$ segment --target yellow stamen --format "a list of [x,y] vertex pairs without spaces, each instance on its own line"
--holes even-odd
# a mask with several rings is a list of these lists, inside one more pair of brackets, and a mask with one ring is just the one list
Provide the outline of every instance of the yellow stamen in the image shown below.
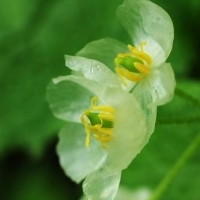
[[129,80],[135,82],[139,82],[142,78],[141,74],[137,73],[131,72],[123,68],[117,67],[115,69],[121,80],[124,85],[127,86],[126,82],[124,81],[124,77]]
[[[128,44],[128,48],[133,55],[138,58],[148,63],[149,64],[151,64],[152,60],[150,56],[143,51],[143,47],[141,47],[141,51],[134,47],[135,46],[129,45]],[[144,45],[143,43],[142,45]]]
[[95,125],[96,126],[91,127],[91,131],[92,131],[98,135],[101,136],[106,137],[111,135],[112,131],[112,130],[109,129],[111,128],[102,128]]
[[85,142],[85,146],[88,147],[89,147],[90,143],[90,132],[88,128],[87,126],[87,128],[85,127],[86,138]]
[[134,64],[135,68],[139,71],[144,75],[147,75],[149,72],[149,68],[143,64],[136,62]]
[[108,106],[93,106],[93,108],[92,106],[93,110],[98,110],[107,112],[112,113],[114,112],[114,109]]
[[113,120],[113,116],[114,115],[101,113],[98,115],[100,119],[109,121],[113,121],[114,119]]
[[130,57],[131,55],[132,54],[124,53],[120,53],[116,56],[119,58],[123,58],[129,55]]
[[[93,97],[91,101],[91,107],[83,112],[80,118],[81,121],[85,127],[86,138],[85,142],[85,146],[88,147],[89,147],[90,143],[90,136],[91,132],[93,132],[93,136],[100,142],[103,148],[104,148],[108,147],[103,143],[110,141],[112,138],[112,132],[114,120],[113,117],[114,109],[111,107],[104,105],[106,106],[97,106],[97,97]],[[90,117],[93,116],[93,118]]]
[[122,83],[126,86],[127,86],[126,81],[125,83],[124,75],[123,71],[124,71],[122,67],[121,69],[118,65],[116,68],[115,66],[115,71],[116,71]]
[[125,86],[127,86],[126,82],[126,78],[127,79],[133,82],[138,82],[149,73],[150,69],[150,66],[152,62],[152,58],[146,53],[145,53],[143,48],[146,44],[146,42],[142,42],[138,47],[130,46],[132,45],[127,45],[129,52],[127,53],[119,53],[115,59],[114,60],[115,65],[116,65],[115,69],[120,79]]

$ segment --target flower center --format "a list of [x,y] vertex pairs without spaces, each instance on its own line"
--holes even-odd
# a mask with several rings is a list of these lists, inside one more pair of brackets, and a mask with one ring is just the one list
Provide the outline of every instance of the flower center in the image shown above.
[[129,50],[129,53],[122,53],[118,54],[114,60],[115,65],[116,65],[115,69],[121,80],[124,85],[127,86],[126,81],[125,83],[124,77],[130,81],[134,82],[138,82],[145,76],[149,73],[150,69],[150,67],[149,67],[152,61],[152,58],[147,54],[143,51],[143,46],[147,44],[144,42],[137,47],[137,48],[133,46],[129,45],[127,46]]
[[80,119],[81,119],[81,121],[85,127],[86,138],[85,142],[85,146],[88,147],[89,147],[90,143],[90,133],[92,132],[95,139],[97,139],[101,144],[103,148],[106,148],[105,142],[107,142],[111,140],[112,136],[112,131],[114,122],[113,121],[113,116],[114,110],[112,107],[106,106],[97,106],[97,98],[96,96],[92,98],[91,103],[91,107],[83,112]]

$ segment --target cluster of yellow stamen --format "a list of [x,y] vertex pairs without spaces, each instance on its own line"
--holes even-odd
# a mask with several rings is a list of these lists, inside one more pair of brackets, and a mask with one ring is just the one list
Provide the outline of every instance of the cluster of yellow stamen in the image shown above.
[[103,148],[107,148],[106,147],[105,143],[111,140],[112,136],[113,123],[113,116],[114,110],[112,107],[106,106],[97,106],[97,97],[93,97],[91,101],[91,107],[83,112],[80,119],[81,119],[81,121],[85,127],[86,138],[85,142],[85,146],[88,147],[89,147],[90,143],[90,135],[92,131],[94,138],[96,138],[101,144]]
[[115,65],[116,65],[115,69],[120,78],[122,82],[125,86],[127,85],[124,79],[124,77],[129,80],[133,82],[139,82],[142,78],[148,74],[150,70],[150,66],[152,62],[152,58],[146,53],[144,52],[143,47],[147,43],[143,42],[137,48],[133,46],[129,45],[127,46],[129,50],[129,52],[127,53],[122,53],[118,54],[116,58],[114,60]]

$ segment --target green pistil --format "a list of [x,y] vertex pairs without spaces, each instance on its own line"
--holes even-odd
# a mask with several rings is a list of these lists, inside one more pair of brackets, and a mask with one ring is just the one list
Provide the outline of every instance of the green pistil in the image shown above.
[[[98,113],[94,113],[90,112],[87,116],[90,121],[90,122],[92,126],[96,125],[101,124],[101,120],[98,115],[100,114]],[[113,128],[113,122],[107,120],[103,120],[102,118],[103,125],[102,123],[102,128]]]
[[131,72],[136,72],[136,73],[140,72],[134,67],[134,62],[142,63],[143,62],[139,59],[131,56],[126,55],[128,56],[122,57],[124,58],[118,57],[116,57],[114,61],[117,65],[119,65],[124,68]]

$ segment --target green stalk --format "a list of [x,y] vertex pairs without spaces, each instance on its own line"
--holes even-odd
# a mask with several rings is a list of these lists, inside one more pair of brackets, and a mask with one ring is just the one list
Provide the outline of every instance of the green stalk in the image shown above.
[[165,191],[169,185],[170,183],[178,172],[184,165],[194,153],[199,146],[200,144],[200,134],[198,134],[191,143],[182,154],[180,158],[177,161],[172,168],[163,179],[154,191],[149,200],[158,200],[162,195]]

